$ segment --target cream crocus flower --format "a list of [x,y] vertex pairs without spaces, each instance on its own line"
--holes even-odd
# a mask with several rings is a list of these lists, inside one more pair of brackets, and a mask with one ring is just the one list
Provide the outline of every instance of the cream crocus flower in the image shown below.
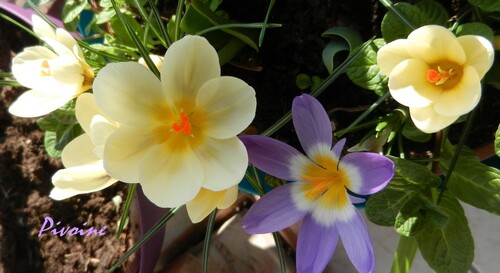
[[34,15],[32,18],[34,31],[50,48],[42,46],[27,47],[20,53],[13,58],[12,65],[12,72],[17,81],[22,85],[32,89],[23,93],[13,104],[9,109],[10,114],[22,117],[37,117],[50,113],[63,105],[83,92],[91,88],[94,74],[90,66],[86,63],[81,49],[73,37],[66,31],[60,28],[54,29],[38,16]]
[[238,184],[243,177],[248,163],[248,157],[245,147],[236,135],[248,126],[254,117],[256,109],[256,101],[254,89],[240,79],[233,77],[221,77],[218,57],[216,51],[204,38],[197,36],[187,36],[169,46],[161,70],[161,81],[149,70],[140,64],[131,62],[110,64],[102,69],[95,80],[93,88],[97,104],[107,116],[118,122],[120,126],[107,140],[104,150],[104,166],[110,175],[122,181],[130,183],[140,183],[145,194],[152,202],[161,207],[174,207],[182,205],[194,199],[202,188],[212,191],[222,191]]
[[98,191],[103,189],[118,181],[109,176],[103,165],[103,153],[105,140],[118,127],[117,123],[111,120],[97,108],[93,95],[89,93],[84,93],[78,97],[76,104],[76,116],[85,133],[79,136],[66,145],[62,152],[61,156],[63,164],[66,168],[58,171],[52,176],[52,182],[55,187],[50,193],[50,197],[57,200],[62,200],[80,194]]
[[428,25],[415,30],[407,38],[394,41],[381,48],[378,53],[377,60],[382,73],[389,77],[389,89],[394,99],[400,103],[410,108],[410,115],[416,126],[424,132],[429,133],[438,131],[450,125],[462,115],[472,110],[479,102],[481,95],[481,80],[492,65],[494,57],[494,51],[491,43],[483,37],[474,35],[468,35],[457,37],[449,30],[443,27],[434,25]]
[[227,208],[233,204],[236,200],[238,195],[238,186],[236,185],[221,191],[213,191],[203,188],[201,188],[195,198],[190,201],[186,203],[186,207],[188,215],[193,223],[197,223],[201,221],[205,218],[215,209],[223,209]]

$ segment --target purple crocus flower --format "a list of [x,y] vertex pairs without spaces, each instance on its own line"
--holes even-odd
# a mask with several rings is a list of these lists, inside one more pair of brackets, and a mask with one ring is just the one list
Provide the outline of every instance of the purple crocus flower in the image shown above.
[[332,256],[340,235],[349,258],[359,272],[374,272],[375,262],[372,243],[365,223],[360,213],[353,205],[359,199],[349,195],[347,190],[362,195],[368,195],[379,191],[390,181],[394,173],[394,163],[382,155],[365,152],[349,153],[341,158],[341,152],[345,143],[345,139],[340,140],[332,149],[332,133],[330,121],[324,109],[316,99],[309,95],[302,95],[294,99],[292,107],[293,123],[301,144],[307,156],[288,145],[268,137],[258,136],[242,136],[241,139],[248,150],[250,163],[267,173],[282,179],[294,181],[273,190],[266,194],[251,207],[241,223],[245,231],[254,234],[274,232],[287,227],[302,219],[302,224],[298,237],[296,259],[298,273],[322,273]]

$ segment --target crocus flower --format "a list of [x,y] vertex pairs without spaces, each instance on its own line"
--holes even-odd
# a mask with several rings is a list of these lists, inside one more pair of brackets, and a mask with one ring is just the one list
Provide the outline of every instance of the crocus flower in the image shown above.
[[93,89],[97,104],[107,116],[118,122],[120,126],[107,140],[104,150],[104,166],[110,175],[122,181],[130,183],[141,183],[144,193],[152,202],[161,207],[174,207],[185,204],[196,196],[202,187],[212,191],[221,191],[238,184],[243,177],[248,163],[248,157],[244,144],[235,136],[249,125],[255,115],[256,101],[254,89],[240,79],[233,77],[221,77],[218,57],[215,50],[205,38],[197,36],[187,36],[169,46],[164,58],[164,62],[161,68],[161,81],[149,70],[140,64],[130,62],[109,64],[102,69],[94,82]]
[[55,187],[50,193],[50,197],[57,200],[62,200],[80,194],[93,192],[101,190],[117,182],[117,180],[111,177],[104,168],[103,163],[103,150],[105,141],[109,135],[117,128],[118,124],[105,116],[97,107],[93,95],[89,93],[84,93],[78,97],[75,109],[76,116],[85,133],[79,136],[66,145],[63,150],[61,156],[63,164],[66,168],[58,171],[52,176],[52,182]]
[[339,235],[351,261],[359,272],[373,272],[375,262],[372,244],[364,221],[361,215],[351,202],[358,202],[359,198],[348,195],[348,190],[362,195],[372,194],[382,189],[392,178],[394,171],[394,163],[380,154],[365,152],[350,153],[340,157],[345,143],[345,138],[332,147],[332,133],[330,121],[324,109],[318,101],[309,95],[303,95],[294,99],[292,107],[293,123],[302,147],[307,156],[288,145],[268,137],[258,136],[240,136],[248,150],[250,163],[267,173],[279,178],[293,182],[283,185],[267,193],[251,207],[241,223],[245,231],[253,234],[275,232],[289,226],[302,219],[302,223],[298,237],[296,260],[298,273],[322,273],[333,254]]
[[428,25],[417,29],[410,34],[407,39],[401,39],[391,42],[380,49],[376,57],[382,73],[389,77],[388,87],[393,98],[400,103],[410,108],[410,115],[417,128],[427,133],[436,132],[450,125],[462,115],[472,110],[479,102],[481,95],[481,80],[492,65],[494,58],[494,51],[491,43],[483,37],[474,35],[468,35],[457,37],[449,30],[443,27],[435,25]]
[[91,88],[94,74],[90,66],[86,63],[81,49],[75,40],[68,32],[63,29],[59,28],[55,30],[42,19],[34,14],[32,18],[33,24],[33,31],[50,47],[40,46],[27,47],[12,59],[12,72],[17,81],[21,84],[32,89],[23,93],[9,108],[9,112],[14,115],[22,117],[37,117],[50,113],[63,105],[83,92]]
[[229,207],[236,201],[238,194],[238,186],[236,185],[221,191],[213,191],[203,188],[199,192],[192,200],[186,203],[186,207],[187,211],[189,217],[193,223],[197,223],[201,221],[211,213],[216,208],[220,209],[224,209]]

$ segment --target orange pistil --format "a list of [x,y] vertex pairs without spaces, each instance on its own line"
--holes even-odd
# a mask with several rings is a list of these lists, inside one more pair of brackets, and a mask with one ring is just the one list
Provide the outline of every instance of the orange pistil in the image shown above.
[[453,69],[449,69],[448,71],[442,69],[438,65],[438,70],[432,69],[428,69],[427,72],[426,77],[429,82],[434,84],[437,85],[441,85],[443,84],[454,75],[456,74],[454,70]]
[[187,114],[182,112],[180,115],[180,119],[179,121],[172,124],[172,130],[176,132],[181,132],[186,134],[187,135],[191,135],[192,133],[192,126],[189,120],[189,118]]

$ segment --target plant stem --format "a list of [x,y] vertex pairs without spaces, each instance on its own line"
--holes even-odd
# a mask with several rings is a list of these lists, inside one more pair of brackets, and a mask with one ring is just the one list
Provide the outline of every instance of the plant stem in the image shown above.
[[407,237],[401,235],[398,244],[397,249],[394,255],[393,259],[393,263],[391,267],[390,273],[409,273],[415,256],[418,248],[418,245],[414,237]]
[[208,265],[209,251],[211,239],[211,237],[217,213],[217,209],[214,209],[210,215],[209,218],[206,229],[205,238],[203,246],[202,263],[202,273],[208,273]]

